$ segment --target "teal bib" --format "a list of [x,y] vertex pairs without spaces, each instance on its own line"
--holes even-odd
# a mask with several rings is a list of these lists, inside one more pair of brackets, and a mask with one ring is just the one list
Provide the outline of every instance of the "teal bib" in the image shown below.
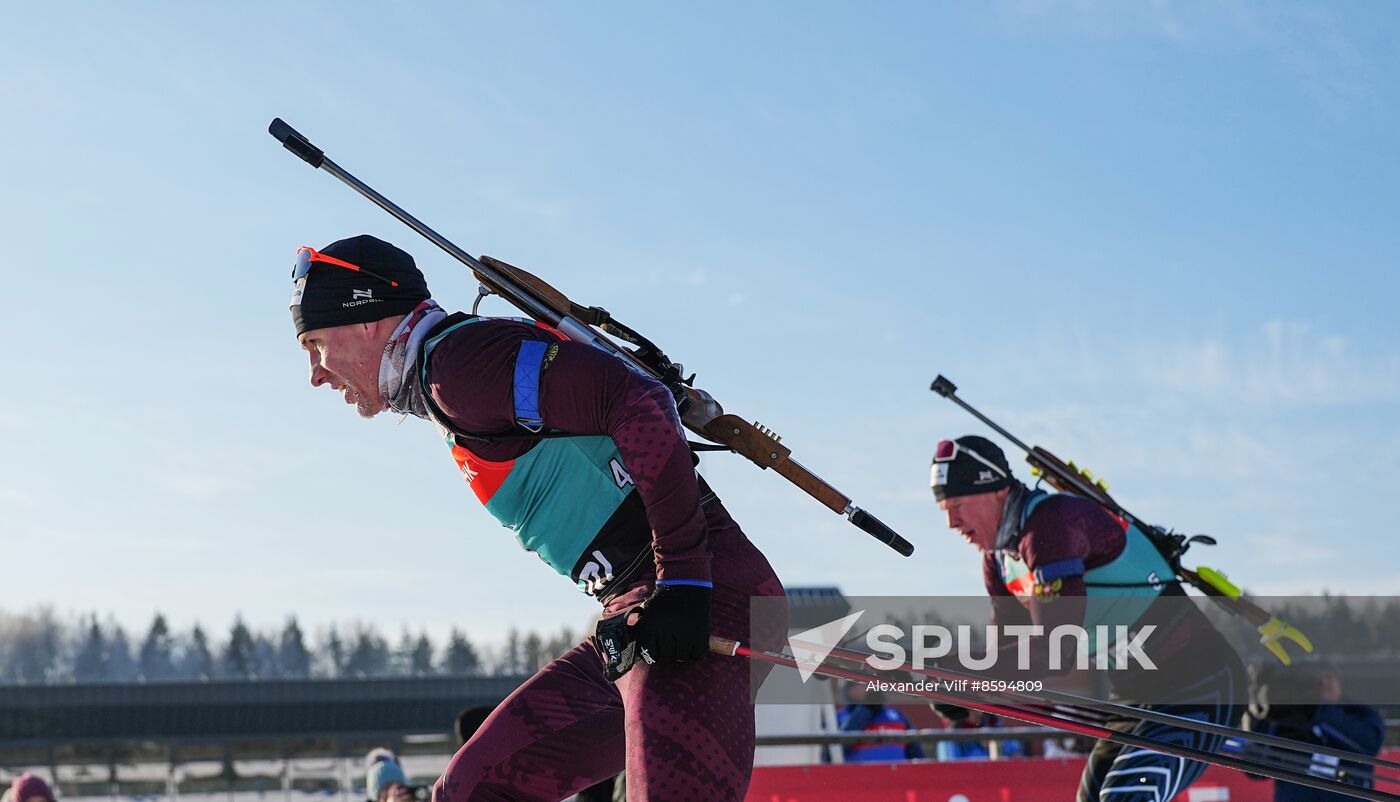
[[[535,553],[559,574],[571,577],[588,593],[613,569],[598,551],[585,560],[590,545],[608,521],[637,490],[611,437],[604,435],[540,438],[529,451],[510,461],[495,462],[482,459],[463,445],[446,421],[436,420],[459,468],[472,490],[493,517],[513,532],[523,548]],[[519,420],[522,394],[538,399],[538,355],[532,372],[527,360],[543,351],[531,341],[524,342],[516,366],[517,421],[530,429],[528,420]],[[425,342],[420,359],[420,380],[426,395],[428,358],[438,342],[457,329],[478,322],[483,318],[472,318],[448,327]]]
[[[1114,520],[1124,529],[1125,545],[1119,555],[1104,565],[1083,572],[1086,589],[1086,606],[1084,626],[1090,634],[1089,650],[1091,654],[1097,651],[1097,626],[1108,626],[1110,633],[1116,633],[1119,626],[1132,627],[1175,578],[1175,573],[1167,561],[1143,532],[1114,515]],[[1008,590],[1026,605],[1035,599],[1048,600],[1056,597],[1063,577],[1047,575],[1044,568],[1034,571],[1013,551],[998,552],[998,561],[1003,581]],[[1021,523],[1022,529],[1034,508],[1051,496],[1039,491],[1029,499],[1022,514]]]

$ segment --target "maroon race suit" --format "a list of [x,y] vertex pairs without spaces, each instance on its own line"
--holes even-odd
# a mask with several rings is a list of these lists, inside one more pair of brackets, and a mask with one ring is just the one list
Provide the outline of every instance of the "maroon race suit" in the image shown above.
[[[434,802],[480,802],[484,800],[558,800],[626,769],[628,800],[742,800],[748,786],[755,746],[751,683],[762,679],[744,659],[708,654],[695,663],[647,665],[641,662],[614,684],[604,678],[602,657],[587,639],[534,675],[502,702],[452,760],[434,790]],[[636,531],[609,532],[609,544],[632,543],[651,560],[633,560],[637,568],[607,587],[593,589],[609,617],[642,603],[660,580],[712,583],[712,633],[726,638],[775,646],[785,634],[785,622],[773,621],[759,632],[750,632],[750,599],[757,596],[782,597],[783,587],[768,563],[713,494],[699,483],[670,392],[656,380],[632,370],[616,357],[587,345],[553,339],[539,371],[538,415],[547,430],[611,437],[636,488],[644,513],[617,524]],[[479,433],[517,432],[516,366],[522,343],[540,337],[527,325],[505,320],[485,320],[453,330],[432,347],[424,381],[432,402],[454,429]],[[511,463],[542,442],[529,440],[470,441],[458,438],[454,454],[470,480],[470,463]]]

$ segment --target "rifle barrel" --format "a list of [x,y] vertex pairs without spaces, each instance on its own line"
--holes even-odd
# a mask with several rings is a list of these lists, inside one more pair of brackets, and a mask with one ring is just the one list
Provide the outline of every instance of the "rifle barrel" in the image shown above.
[[[647,375],[655,375],[628,349],[617,344],[585,323],[572,317],[574,307],[556,309],[551,306],[551,299],[557,304],[564,296],[533,277],[542,287],[523,282],[505,271],[515,271],[507,264],[498,269],[490,257],[479,259],[468,253],[329,159],[304,136],[277,117],[269,126],[269,133],[287,149],[314,168],[324,170],[400,221],[472,270],[485,286],[503,297],[530,317],[557,328],[572,340],[589,344],[618,356],[631,368]],[[848,499],[814,475],[794,463],[791,473],[803,478],[803,483],[784,472],[786,477],[836,512],[850,515],[853,523],[906,557],[912,553],[913,546],[877,520],[850,504]],[[780,467],[789,451],[785,448],[770,452],[775,467]],[[710,440],[714,438],[690,422],[687,427]],[[745,455],[767,467],[750,449]],[[686,393],[694,398],[699,392],[692,389]]]
[[[476,272],[488,278],[499,288],[511,285],[499,272],[489,267],[340,167],[328,158],[323,158],[321,168],[335,177],[436,245],[451,256]],[[527,315],[554,325],[559,324],[559,316],[539,301],[531,297],[514,293],[514,299]]]
[[1031,452],[1031,447],[1021,441],[1005,429],[956,395],[956,386],[940,374],[930,388],[947,398],[984,423],[1027,453]]

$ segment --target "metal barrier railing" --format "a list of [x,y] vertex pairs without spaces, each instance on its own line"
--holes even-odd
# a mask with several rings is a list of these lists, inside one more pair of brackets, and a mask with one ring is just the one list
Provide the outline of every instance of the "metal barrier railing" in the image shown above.
[[997,727],[991,728],[957,729],[923,729],[900,731],[849,732],[832,732],[793,734],[759,735],[755,741],[758,746],[826,745],[842,745],[881,742],[931,742],[950,741],[957,742],[1052,737],[1062,734],[1058,730],[1042,727],[1020,727],[1008,728]]

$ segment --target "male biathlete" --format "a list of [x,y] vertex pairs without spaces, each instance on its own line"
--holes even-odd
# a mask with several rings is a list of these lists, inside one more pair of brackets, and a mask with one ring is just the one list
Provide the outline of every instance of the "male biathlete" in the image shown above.
[[[994,625],[1042,625],[1045,635],[1030,639],[1031,668],[1020,677],[1049,672],[1051,631],[1068,623],[1095,633],[1099,627],[1156,625],[1141,647],[1156,668],[1151,671],[1111,673],[1116,700],[1171,714],[1233,727],[1244,710],[1246,674],[1236,653],[1198,609],[1185,599],[1160,603],[1163,598],[1185,596],[1172,568],[1145,535],[1091,500],[1029,488],[1015,478],[1001,449],[985,438],[972,435],[939,442],[932,464],[931,488],[951,527],[982,552],[984,584],[993,601]],[[1093,748],[1078,789],[1077,802],[1167,802],[1202,774],[1205,764],[1100,740]],[[1222,737],[1125,717],[1112,720],[1107,727],[1214,752]],[[1060,666],[1073,666],[1077,655],[1060,654]],[[1061,638],[1055,647],[1077,644],[1075,638]],[[1020,648],[1014,641],[1003,646],[1006,651]],[[1158,703],[1143,705],[1141,696]],[[1004,664],[1016,664],[1010,654]]]
[[568,340],[551,328],[528,321],[447,313],[433,299],[411,255],[374,237],[364,235],[298,251],[291,308],[299,343],[310,356],[310,384],[335,389],[366,419],[388,409],[435,423],[472,493],[527,549],[602,603],[605,619],[624,615],[638,658],[629,672],[614,653],[610,669],[594,641],[586,640],[545,667],[509,696],[459,750],[434,789],[434,801],[559,800],[626,769],[629,800],[742,800],[748,785],[755,747],[748,661],[708,653],[710,633],[731,639],[780,642],[786,622],[771,621],[771,632],[750,632],[750,598],[783,596],[782,586],[764,556],[753,546],[695,470],[670,390],[606,352]]

